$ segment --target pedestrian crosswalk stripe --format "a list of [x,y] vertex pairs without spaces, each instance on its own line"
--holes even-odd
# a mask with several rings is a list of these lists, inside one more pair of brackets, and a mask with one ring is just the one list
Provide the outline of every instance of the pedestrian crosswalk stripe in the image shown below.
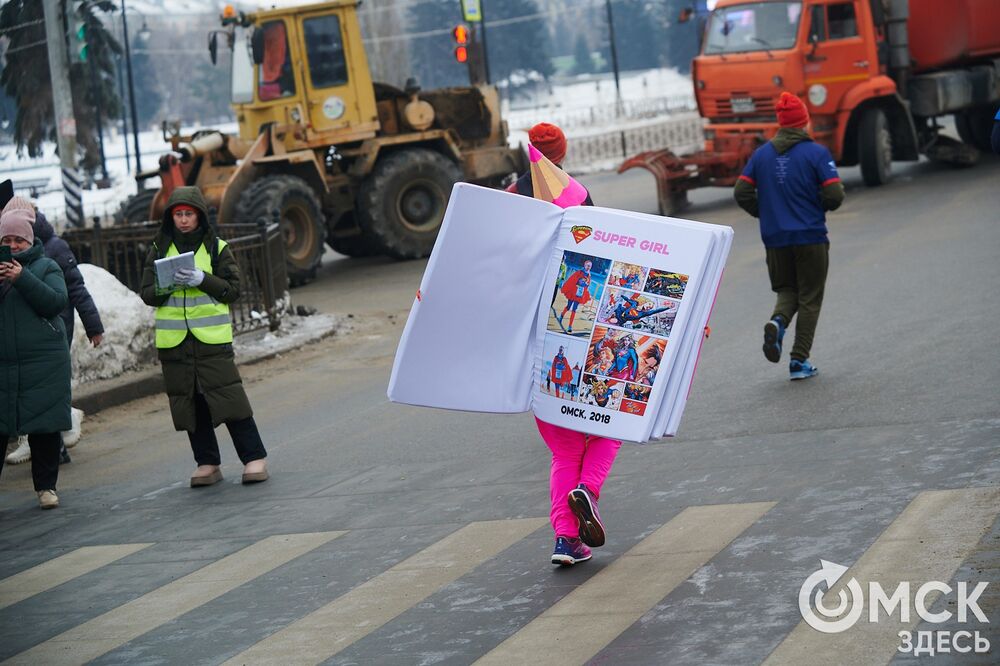
[[661,527],[480,659],[476,664],[521,664],[557,661],[561,664],[582,664],[589,660],[675,588],[693,574],[774,506],[773,502],[689,507]]
[[66,554],[4,579],[0,581],[0,609],[4,608],[56,587],[148,547],[153,544],[145,543],[103,546],[90,546],[78,548]]
[[82,624],[15,656],[4,663],[32,665],[81,664],[92,660],[284,564],[346,533],[342,531],[271,536]]
[[320,663],[367,635],[422,601],[443,586],[460,578],[501,551],[527,536],[548,522],[544,517],[471,523],[277,632],[226,663],[231,665],[254,664]]
[[[880,609],[879,622],[868,622],[869,582],[878,582],[886,593],[892,594],[900,582],[909,581],[911,595],[915,595],[918,587],[928,581],[948,582],[994,522],[1000,512],[1000,489],[994,487],[921,492],[824,596],[824,607],[838,608],[838,594],[853,577],[860,585],[864,598],[864,609],[858,622],[842,633],[822,633],[801,621],[770,655],[765,664],[776,666],[805,664],[889,663],[900,645],[899,631],[913,629],[921,619],[916,613],[910,613],[910,623],[901,623],[899,610],[890,618]],[[926,604],[929,609],[936,596],[928,596]],[[788,603],[796,603],[794,596]]]

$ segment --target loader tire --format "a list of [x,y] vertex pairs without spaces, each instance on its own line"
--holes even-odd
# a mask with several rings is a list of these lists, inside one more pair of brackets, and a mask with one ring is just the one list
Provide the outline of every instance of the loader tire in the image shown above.
[[869,108],[864,111],[860,121],[858,136],[858,154],[860,158],[861,175],[865,184],[870,187],[879,186],[887,183],[891,177],[892,146],[891,135],[885,113],[880,108]]
[[150,210],[153,200],[158,193],[158,189],[144,189],[126,199],[114,216],[114,224],[117,226],[139,224],[150,221]]
[[456,164],[441,154],[427,149],[415,148],[391,153],[379,161],[359,190],[359,221],[363,231],[376,240],[385,254],[397,259],[413,259],[429,256],[442,223],[452,186],[462,178],[462,172]]
[[272,220],[274,211],[279,211],[281,229],[285,238],[287,271],[291,287],[300,286],[313,280],[322,257],[326,235],[326,226],[319,199],[313,189],[301,178],[285,175],[271,175],[254,181],[242,194],[237,205],[236,220],[245,223],[255,222],[262,216]]
[[[352,223],[354,233],[342,234],[335,234],[332,230],[328,230],[327,243],[334,251],[349,257],[368,257],[382,254],[382,246],[370,234],[357,227],[357,223]],[[354,212],[346,214],[353,218]]]

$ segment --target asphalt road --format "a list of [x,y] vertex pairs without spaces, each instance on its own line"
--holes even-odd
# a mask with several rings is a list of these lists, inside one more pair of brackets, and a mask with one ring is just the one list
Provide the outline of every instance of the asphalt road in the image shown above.
[[[269,453],[273,479],[256,487],[239,486],[240,465],[222,433],[225,483],[203,490],[186,487],[192,463],[185,438],[172,430],[164,397],[145,399],[89,418],[71,464],[60,471],[61,509],[43,513],[36,508],[26,465],[5,468],[0,486],[0,658],[16,663],[178,664],[201,663],[449,664],[486,663],[704,664],[903,663],[898,631],[949,633],[956,647],[920,661],[997,664],[999,651],[961,653],[966,629],[995,644],[1000,640],[1000,411],[998,182],[1000,161],[990,160],[974,169],[956,170],[927,163],[897,167],[897,179],[887,188],[864,189],[856,170],[845,170],[847,202],[830,217],[831,269],[813,356],[821,375],[806,382],[788,382],[786,364],[771,365],[760,354],[761,330],[772,304],[756,223],[736,208],[725,190],[697,192],[689,218],[734,226],[735,241],[679,436],[670,442],[624,446],[600,502],[610,539],[588,564],[553,570],[547,499],[548,453],[529,417],[457,413],[390,405],[384,394],[395,347],[424,264],[328,258],[316,283],[293,292],[294,301],[349,316],[349,326],[333,338],[243,371]],[[868,599],[873,581],[891,593],[900,581],[909,581],[911,602],[924,582],[988,584],[977,603],[992,623],[925,620],[916,614],[861,620],[842,633],[821,633],[804,624],[797,597],[822,560],[845,565]],[[651,178],[635,173],[583,178],[601,205],[656,212]],[[956,592],[926,598],[929,611],[956,611]]]

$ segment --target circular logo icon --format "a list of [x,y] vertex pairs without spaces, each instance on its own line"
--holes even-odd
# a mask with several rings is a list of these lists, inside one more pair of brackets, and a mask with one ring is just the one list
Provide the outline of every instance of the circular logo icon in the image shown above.
[[828,608],[823,604],[824,591],[818,587],[822,583],[826,583],[828,592],[833,589],[838,580],[848,571],[847,567],[821,559],[821,568],[809,576],[800,588],[798,599],[800,612],[807,624],[818,631],[830,634],[843,632],[857,623],[864,609],[864,601],[862,588],[856,579],[852,577],[846,584],[846,589],[840,589],[837,595],[838,602],[836,608]]
[[336,96],[331,96],[325,99],[322,107],[323,113],[328,119],[334,120],[338,119],[344,115],[346,109],[344,101],[340,98]]
[[808,98],[811,104],[817,107],[821,106],[827,101],[828,92],[825,86],[820,84],[813,84],[808,90]]

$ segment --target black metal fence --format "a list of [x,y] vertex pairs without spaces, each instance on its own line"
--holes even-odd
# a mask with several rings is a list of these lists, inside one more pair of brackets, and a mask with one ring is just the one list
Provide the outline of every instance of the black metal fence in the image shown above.
[[[235,335],[261,329],[276,330],[288,306],[287,296],[288,284],[285,253],[285,241],[277,223],[266,224],[266,220],[262,218],[259,224],[224,224],[216,227],[220,237],[227,241],[240,267],[243,276],[240,299],[230,307]],[[89,263],[102,267],[133,291],[139,292],[144,263],[155,235],[160,226],[160,222],[121,226],[102,227],[99,222],[89,228],[64,230],[61,236],[71,247],[79,263]]]

